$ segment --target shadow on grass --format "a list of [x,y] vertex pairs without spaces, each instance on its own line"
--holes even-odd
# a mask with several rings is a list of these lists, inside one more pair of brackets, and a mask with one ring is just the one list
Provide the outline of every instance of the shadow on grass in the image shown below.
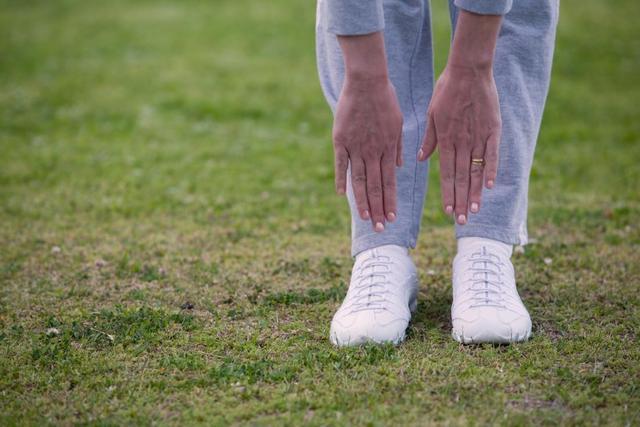
[[413,315],[412,324],[415,328],[425,330],[431,330],[435,329],[443,333],[449,333],[451,326],[450,316],[451,298],[449,287],[430,287],[427,292],[427,296],[423,295],[419,296],[418,311]]

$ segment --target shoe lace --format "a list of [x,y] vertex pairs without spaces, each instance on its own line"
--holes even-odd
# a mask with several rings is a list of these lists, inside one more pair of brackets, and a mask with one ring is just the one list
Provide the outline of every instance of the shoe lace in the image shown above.
[[483,246],[478,251],[473,253],[466,258],[470,265],[467,270],[470,274],[467,280],[468,288],[471,294],[470,298],[472,301],[471,307],[486,307],[488,306],[505,308],[505,285],[502,279],[503,274],[502,269],[505,265],[498,256],[492,253]]
[[367,311],[374,310],[385,310],[387,302],[386,296],[388,291],[386,286],[390,284],[387,277],[391,272],[391,266],[393,263],[390,257],[379,255],[374,253],[371,257],[365,260],[357,270],[355,281],[355,294],[352,301],[351,308],[351,312]]

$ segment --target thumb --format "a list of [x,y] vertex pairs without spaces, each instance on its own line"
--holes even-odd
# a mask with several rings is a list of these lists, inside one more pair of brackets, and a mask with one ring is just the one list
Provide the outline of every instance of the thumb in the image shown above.
[[423,144],[418,153],[418,160],[423,161],[429,158],[433,153],[437,145],[436,130],[434,120],[432,114],[428,114],[428,123],[426,132],[425,136],[423,140]]

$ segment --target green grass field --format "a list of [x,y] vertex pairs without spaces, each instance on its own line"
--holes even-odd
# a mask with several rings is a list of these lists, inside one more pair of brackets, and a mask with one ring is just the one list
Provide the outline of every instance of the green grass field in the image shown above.
[[[535,242],[515,258],[520,290],[535,322],[532,341],[514,346],[460,346],[449,337],[450,263],[454,247],[451,221],[441,213],[435,167],[415,259],[421,271],[421,304],[404,346],[337,350],[328,343],[329,322],[345,291],[350,269],[348,211],[344,200],[334,195],[329,113],[316,80],[314,49],[314,1],[152,1],[0,0],[0,425],[244,424],[325,425],[591,424],[636,425],[640,423],[640,113],[640,36],[636,25],[640,9],[634,0],[563,0],[553,80],[531,182],[530,231]],[[445,61],[449,30],[446,1],[433,3],[439,70]]]

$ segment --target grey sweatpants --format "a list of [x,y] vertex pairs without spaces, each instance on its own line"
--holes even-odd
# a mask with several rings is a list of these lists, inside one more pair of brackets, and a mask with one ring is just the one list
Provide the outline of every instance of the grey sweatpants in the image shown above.
[[[379,10],[359,6],[371,1],[351,0],[351,5],[361,9],[352,16],[339,15],[350,0],[318,0],[316,34],[317,62],[322,90],[334,113],[344,79],[344,64],[336,34],[361,34],[383,30],[390,78],[396,89],[404,119],[403,130],[403,166],[397,169],[398,203],[398,216],[395,222],[387,224],[383,233],[374,233],[370,221],[360,220],[354,200],[351,183],[347,185],[352,221],[352,256],[367,249],[386,244],[415,247],[420,225],[426,190],[428,164],[416,160],[426,126],[426,113],[434,85],[433,56],[429,0],[381,0]],[[494,74],[498,90],[503,125],[498,173],[494,189],[483,189],[481,211],[470,215],[466,225],[456,225],[456,237],[474,236],[490,238],[511,244],[525,244],[527,240],[527,205],[529,176],[549,83],[558,14],[558,0],[518,0],[513,3],[503,0],[457,0],[457,6],[450,1],[451,21],[454,29],[459,6],[477,13],[505,13],[499,36],[494,63]],[[484,10],[473,10],[474,5],[490,6]],[[504,10],[491,10],[501,2]]]

